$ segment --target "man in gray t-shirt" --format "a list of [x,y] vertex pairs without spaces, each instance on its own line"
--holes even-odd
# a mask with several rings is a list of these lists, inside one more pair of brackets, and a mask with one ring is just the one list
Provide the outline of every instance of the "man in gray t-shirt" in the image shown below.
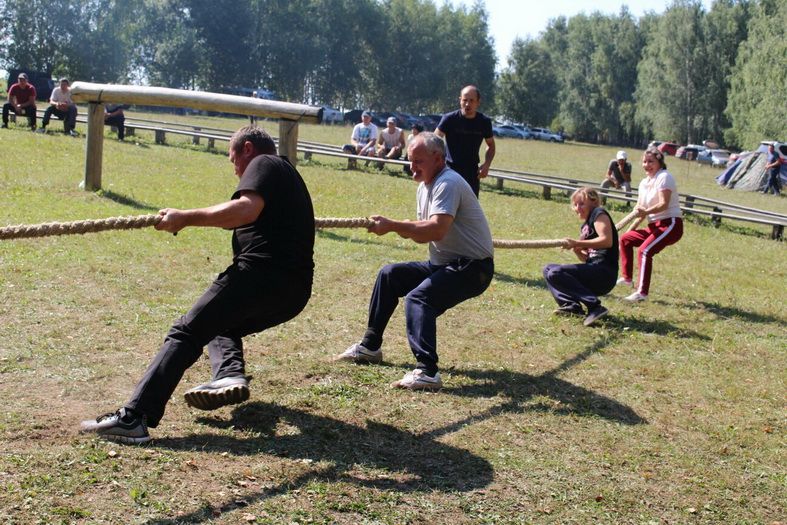
[[380,216],[372,216],[374,223],[368,231],[381,235],[392,232],[420,243],[429,243],[429,261],[390,264],[380,269],[371,298],[367,331],[360,342],[335,357],[337,361],[381,363],[383,332],[401,297],[405,297],[405,311],[408,342],[417,361],[417,368],[392,385],[400,388],[437,390],[443,386],[437,367],[436,334],[436,318],[448,309],[472,297],[480,295],[490,284],[494,271],[492,238],[486,218],[472,189],[460,175],[445,166],[445,143],[433,133],[419,133],[407,148],[414,181],[420,182],[417,193],[417,221],[399,221]]

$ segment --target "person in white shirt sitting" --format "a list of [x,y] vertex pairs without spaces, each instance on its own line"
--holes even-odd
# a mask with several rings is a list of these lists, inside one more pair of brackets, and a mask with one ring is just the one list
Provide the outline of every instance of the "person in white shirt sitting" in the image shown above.
[[61,78],[59,82],[59,86],[54,89],[50,97],[50,105],[45,111],[42,121],[42,125],[38,132],[42,133],[46,133],[46,126],[48,125],[52,115],[54,115],[64,122],[64,132],[72,136],[77,136],[75,129],[77,113],[77,105],[72,101],[69,80],[66,78]]

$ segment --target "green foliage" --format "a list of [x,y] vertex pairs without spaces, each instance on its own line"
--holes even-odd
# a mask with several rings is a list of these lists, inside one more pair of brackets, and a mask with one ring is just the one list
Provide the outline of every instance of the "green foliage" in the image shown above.
[[499,113],[512,121],[529,123],[538,126],[549,126],[558,111],[558,83],[555,69],[549,52],[542,42],[531,40],[517,40],[513,44],[512,52],[508,59],[508,67],[501,72],[498,84],[498,103]]
[[673,0],[662,15],[649,12],[636,21],[625,6],[614,16],[597,12],[553,19],[536,39],[515,42],[498,77],[488,12],[482,0],[469,5],[433,0],[172,0],[2,0],[0,6],[0,67],[41,70],[81,81],[146,83],[176,88],[216,91],[263,87],[274,91],[280,99],[352,109],[440,113],[455,107],[458,90],[466,84],[477,84],[483,95],[485,111],[507,119],[563,129],[578,140],[611,144],[642,145],[653,138],[691,142],[711,138],[748,148],[764,138],[785,138],[783,75],[786,54],[779,20],[784,20],[785,2],[778,0],[716,0],[707,11],[700,0]]
[[736,64],[731,77],[731,87],[727,112],[732,124],[726,135],[729,141],[745,148],[754,148],[763,139],[787,140],[787,96],[785,96],[785,66],[787,62],[787,41],[784,37],[784,21],[787,16],[787,3],[783,1],[764,0],[755,8],[748,30],[748,39],[741,44]]

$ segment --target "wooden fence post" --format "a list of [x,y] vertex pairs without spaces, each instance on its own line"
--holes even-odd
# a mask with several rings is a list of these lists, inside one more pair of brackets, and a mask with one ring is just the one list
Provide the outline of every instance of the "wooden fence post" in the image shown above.
[[156,129],[155,132],[155,143],[158,144],[165,144],[165,133],[164,131],[160,129]]
[[774,240],[781,240],[783,237],[784,226],[782,225],[778,225],[774,224],[772,228],[772,232],[771,237]]
[[546,185],[542,187],[542,195],[545,200],[551,200],[551,190],[552,190],[551,186],[546,186]]
[[279,122],[279,155],[287,157],[294,167],[297,163],[297,152],[298,130],[298,121],[282,119]]
[[96,191],[101,189],[104,128],[104,105],[100,103],[89,102],[87,120],[88,128],[86,142],[86,156],[84,186],[84,191]]
[[[199,136],[195,134],[196,135],[192,136],[192,144],[197,145],[199,145],[200,141],[200,137]],[[201,129],[200,127],[193,127],[194,131],[198,133],[202,130]]]
[[712,211],[714,212],[711,216],[711,220],[712,224],[716,227],[720,227],[722,218],[717,214],[723,213],[721,209],[717,207],[714,207]]
[[694,207],[695,197],[691,195],[687,195],[685,199],[685,207],[688,208],[692,208]]
[[503,189],[504,185],[504,179],[498,177],[496,181],[496,189],[501,190]]

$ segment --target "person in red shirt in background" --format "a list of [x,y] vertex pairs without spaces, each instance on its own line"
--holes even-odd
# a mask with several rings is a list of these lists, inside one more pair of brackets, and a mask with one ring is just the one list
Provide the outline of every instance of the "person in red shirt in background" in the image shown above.
[[36,95],[36,91],[34,86],[28,82],[27,74],[21,72],[18,77],[17,83],[13,84],[8,92],[8,102],[3,106],[2,115],[2,128],[8,128],[9,111],[13,110],[16,115],[26,115],[31,129],[36,130],[36,107],[35,103]]

